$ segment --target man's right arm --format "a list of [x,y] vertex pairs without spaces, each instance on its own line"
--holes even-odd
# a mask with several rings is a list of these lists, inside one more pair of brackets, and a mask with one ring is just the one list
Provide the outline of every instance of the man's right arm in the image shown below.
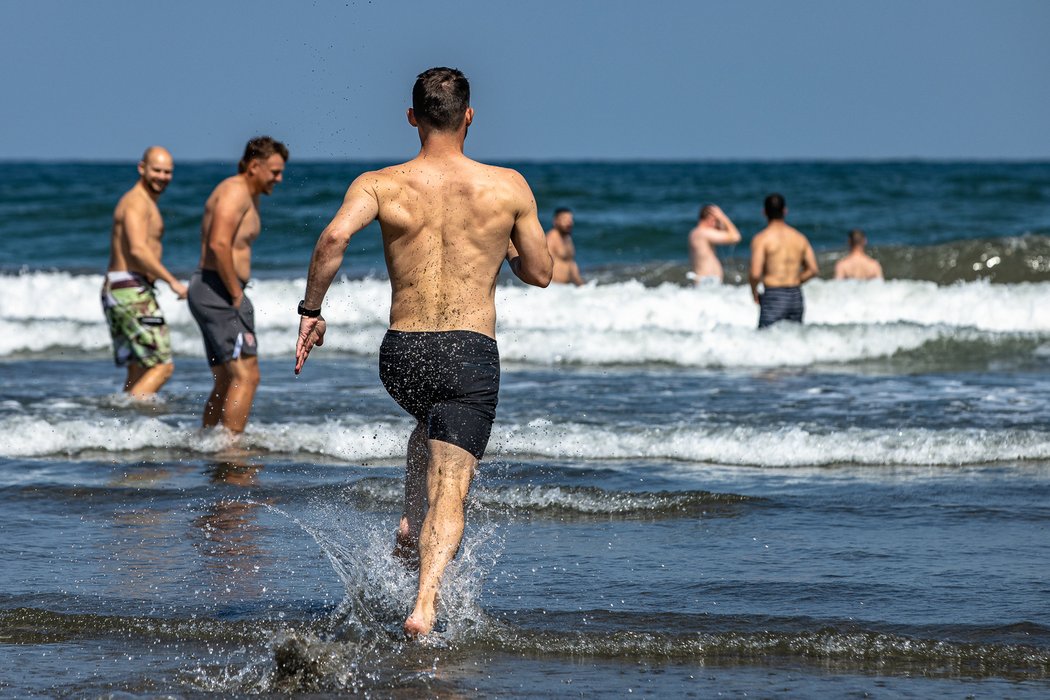
[[539,221],[535,199],[527,183],[521,175],[515,172],[522,201],[511,232],[511,238],[506,258],[513,273],[522,281],[528,284],[540,287],[546,287],[550,284],[553,273],[553,261],[542,226]]
[[[315,247],[310,264],[304,298],[304,306],[308,309],[320,309],[326,294],[341,264],[351,237],[376,219],[379,212],[378,195],[376,191],[377,179],[375,173],[364,173],[350,185],[340,209],[322,232]],[[300,372],[313,347],[323,345],[326,323],[322,316],[313,317],[301,316],[298,340],[297,339],[295,374]]]
[[251,203],[248,193],[232,192],[228,188],[217,197],[207,233],[207,251],[216,271],[230,295],[232,307],[239,308],[243,298],[243,290],[233,262],[233,244],[236,233]]
[[149,244],[148,221],[148,212],[144,206],[136,206],[130,203],[124,214],[122,225],[133,269],[138,272],[145,273],[150,279],[162,279],[170,286],[179,299],[185,299],[188,290],[160,261]]
[[729,245],[738,243],[742,238],[740,233],[736,226],[729,218],[718,206],[714,207],[715,216],[724,227],[725,225],[725,230],[717,229],[713,231],[705,228],[708,231],[709,239],[713,244],[724,245]]

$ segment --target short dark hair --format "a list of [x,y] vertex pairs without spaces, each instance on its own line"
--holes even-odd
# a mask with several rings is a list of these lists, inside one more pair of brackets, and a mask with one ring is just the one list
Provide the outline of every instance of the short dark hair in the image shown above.
[[268,136],[260,136],[249,140],[245,148],[244,154],[238,165],[238,173],[242,173],[246,172],[250,161],[259,159],[265,160],[276,154],[281,156],[286,163],[289,158],[289,152],[286,146],[282,143]]
[[418,75],[412,90],[412,106],[417,122],[428,127],[441,131],[455,131],[463,122],[470,100],[470,89],[468,80],[462,72],[456,69],[444,67],[434,67]]
[[698,220],[701,220],[707,216],[712,215],[714,210],[715,205],[709,204],[705,204],[700,208],[698,216]]
[[848,232],[848,242],[851,248],[855,248],[862,245],[866,242],[866,234],[860,229],[854,229]]
[[764,203],[764,211],[767,218],[771,220],[783,219],[786,206],[785,198],[780,193],[772,193],[765,198]]
[[572,209],[567,207],[559,207],[554,210],[553,215],[555,218],[561,214],[566,213],[572,213]]

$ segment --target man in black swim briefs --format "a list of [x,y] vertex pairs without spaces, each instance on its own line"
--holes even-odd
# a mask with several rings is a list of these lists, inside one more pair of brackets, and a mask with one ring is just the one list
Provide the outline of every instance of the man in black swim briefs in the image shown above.
[[[801,285],[819,273],[814,252],[807,238],[784,221],[787,211],[786,204],[782,195],[774,193],[766,197],[764,209],[768,224],[766,228],[757,234],[752,241],[749,280],[754,300],[760,306],[759,329],[765,328],[779,321],[785,320],[802,323],[804,308]],[[760,282],[764,289],[760,295],[758,288]]]
[[326,323],[320,313],[323,299],[337,272],[351,237],[378,218],[392,290],[389,330],[380,349],[380,376],[391,397],[418,421],[409,439],[405,487],[405,509],[398,528],[395,555],[419,568],[419,586],[414,608],[403,624],[409,637],[428,634],[435,624],[437,595],[443,572],[458,550],[464,530],[464,504],[476,466],[484,454],[496,409],[500,370],[495,334],[495,292],[497,276],[505,258],[516,276],[528,284],[544,287],[551,283],[552,265],[532,192],[522,176],[513,170],[483,165],[464,156],[463,144],[475,111],[469,106],[469,83],[459,70],[435,67],[419,75],[414,86],[407,121],[417,129],[421,144],[419,155],[407,163],[360,175],[350,186],[338,212],[319,237],[310,265],[305,296],[298,307],[301,316],[295,370],[298,375],[313,347],[323,345]]

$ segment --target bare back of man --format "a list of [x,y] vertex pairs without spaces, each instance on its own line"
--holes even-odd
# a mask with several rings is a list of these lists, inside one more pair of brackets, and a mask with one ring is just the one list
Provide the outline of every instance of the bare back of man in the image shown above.
[[763,262],[761,276],[761,281],[766,288],[777,287],[797,287],[805,281],[803,277],[807,255],[812,255],[812,249],[807,238],[797,230],[782,221],[774,221],[754,237],[752,244],[752,254],[758,253]]
[[861,229],[853,229],[848,234],[847,239],[850,250],[847,255],[836,263],[833,277],[838,280],[847,279],[870,280],[883,278],[882,266],[873,258],[866,254],[865,249],[867,242],[866,234]]
[[375,198],[392,289],[390,329],[406,331],[470,330],[495,337],[495,289],[498,272],[507,254],[509,237],[519,215],[534,207],[528,185],[516,171],[481,164],[455,152],[443,158],[426,157],[362,176],[358,180]]
[[837,262],[835,266],[835,279],[847,279],[866,280],[883,279],[883,272],[880,263],[862,251],[853,251]]
[[[804,306],[801,290],[801,285],[818,274],[819,270],[814,252],[807,238],[784,221],[787,210],[783,197],[778,194],[771,194],[766,199],[764,207],[769,224],[753,238],[751,245],[751,259],[749,269],[749,280],[754,300],[760,307],[759,328],[763,328],[782,320],[802,322]],[[761,294],[757,291],[760,284],[765,288]]]
[[391,286],[390,326],[380,351],[380,377],[394,400],[418,421],[408,444],[404,512],[397,530],[395,555],[420,569],[416,604],[403,626],[409,636],[427,634],[435,623],[437,596],[443,572],[458,550],[464,530],[464,504],[476,467],[486,447],[495,413],[499,380],[499,358],[495,342],[495,291],[498,273],[505,258],[519,279],[540,287],[550,283],[552,267],[530,188],[516,171],[477,163],[463,155],[463,143],[473,116],[465,77],[454,69],[438,68],[420,74],[413,92],[413,105],[440,102],[453,105],[444,115],[417,119],[415,109],[409,110],[409,122],[418,129],[422,147],[418,157],[401,165],[362,174],[352,183],[337,214],[319,237],[310,266],[296,351],[296,373],[300,372],[312,349],[323,344],[327,324],[320,314],[321,304],[339,268],[350,238],[374,220],[379,220]]
[[124,390],[134,397],[145,398],[155,394],[171,376],[173,369],[169,333],[154,296],[153,285],[158,279],[164,280],[181,300],[186,297],[186,288],[162,263],[164,223],[156,201],[173,178],[173,164],[170,152],[156,145],[146,150],[138,167],[141,179],[121,197],[114,211],[111,233],[111,252],[102,298],[114,345],[117,364],[128,364]]

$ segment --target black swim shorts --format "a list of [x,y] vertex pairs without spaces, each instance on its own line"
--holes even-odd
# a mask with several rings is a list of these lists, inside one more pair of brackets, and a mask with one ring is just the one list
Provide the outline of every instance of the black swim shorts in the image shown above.
[[191,278],[187,298],[188,306],[202,333],[209,365],[214,366],[245,357],[257,355],[257,344],[254,328],[254,308],[249,298],[244,296],[239,308],[232,307],[232,298],[217,272],[212,270],[197,270]]
[[428,439],[438,440],[458,446],[481,460],[488,442],[497,404],[500,375],[500,363],[496,340],[474,331],[411,332],[388,330],[380,348],[380,378],[391,397],[406,411],[426,426]]
[[760,298],[760,314],[758,328],[764,328],[782,320],[786,320],[801,323],[803,319],[804,305],[801,287],[795,286],[793,287],[772,287],[766,288]]

